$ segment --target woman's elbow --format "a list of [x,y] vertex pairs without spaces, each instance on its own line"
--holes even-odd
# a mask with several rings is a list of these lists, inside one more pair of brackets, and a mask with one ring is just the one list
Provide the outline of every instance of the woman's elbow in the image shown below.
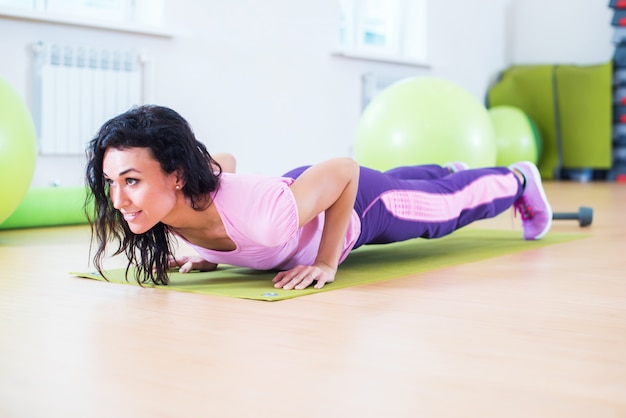
[[213,159],[218,163],[221,168],[222,172],[231,173],[236,173],[236,160],[233,154],[227,153],[221,153],[213,155]]

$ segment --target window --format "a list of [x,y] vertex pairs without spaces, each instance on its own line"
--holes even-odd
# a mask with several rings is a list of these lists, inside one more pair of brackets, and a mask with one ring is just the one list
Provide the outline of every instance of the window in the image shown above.
[[348,56],[420,64],[425,64],[427,60],[427,0],[340,0],[340,54]]
[[75,25],[98,27],[108,29],[144,32],[139,28],[152,28],[158,30],[164,26],[164,0],[0,0],[0,16],[22,19],[44,21]]
[[78,16],[91,19],[99,19],[109,21],[122,22],[126,20],[127,14],[126,8],[129,2],[122,0],[47,0],[45,3],[45,10],[51,13],[55,13]]

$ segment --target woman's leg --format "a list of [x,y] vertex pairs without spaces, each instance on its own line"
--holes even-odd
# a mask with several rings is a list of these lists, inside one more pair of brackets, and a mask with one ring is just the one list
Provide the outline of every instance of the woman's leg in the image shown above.
[[393,177],[401,179],[435,179],[442,178],[452,173],[469,169],[468,165],[463,162],[457,161],[455,162],[449,162],[442,166],[434,164],[425,165],[405,166],[394,168],[384,172]]
[[355,247],[366,244],[395,242],[415,238],[435,238],[444,236],[477,220],[493,217],[509,208],[522,196],[523,190],[520,180],[509,168],[484,168],[457,172],[438,179],[413,180],[393,177],[385,173],[361,167],[359,187],[355,208],[361,219],[362,229],[361,235]]
[[444,177],[450,174],[451,172],[449,168],[433,164],[429,165],[403,166],[394,168],[384,172],[384,174],[400,179],[411,179],[415,180],[420,179],[436,179]]
[[[449,168],[433,164],[431,165],[401,166],[385,171],[384,174],[397,179],[437,179],[449,175],[451,172]],[[291,170],[281,176],[283,177],[296,178],[311,166],[302,166]]]

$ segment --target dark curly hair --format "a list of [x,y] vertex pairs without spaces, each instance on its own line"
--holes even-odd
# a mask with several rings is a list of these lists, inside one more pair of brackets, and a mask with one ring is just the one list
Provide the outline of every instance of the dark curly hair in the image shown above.
[[131,231],[120,212],[114,208],[103,172],[103,160],[106,149],[148,148],[166,174],[179,170],[183,178],[183,192],[195,210],[206,209],[207,195],[218,189],[221,167],[211,156],[204,145],[197,140],[188,122],[173,110],[162,106],[147,105],[134,108],[106,122],[88,145],[86,152],[87,160],[86,181],[90,191],[85,205],[92,231],[92,249],[97,242],[97,248],[94,255],[94,266],[104,278],[102,263],[108,242],[117,241],[118,246],[113,255],[126,254],[128,261],[126,272],[127,279],[131,267],[136,266],[136,280],[140,283],[168,284],[168,257],[173,254],[170,232],[168,226],[160,222],[145,233],[135,234]]

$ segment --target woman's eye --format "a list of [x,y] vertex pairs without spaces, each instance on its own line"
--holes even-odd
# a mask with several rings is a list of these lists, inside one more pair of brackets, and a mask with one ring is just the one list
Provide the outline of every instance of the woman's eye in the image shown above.
[[107,178],[105,178],[104,181],[105,186],[111,186],[113,182],[111,179]]
[[126,180],[126,184],[131,186],[136,184],[140,181],[139,180],[132,178],[127,178]]

